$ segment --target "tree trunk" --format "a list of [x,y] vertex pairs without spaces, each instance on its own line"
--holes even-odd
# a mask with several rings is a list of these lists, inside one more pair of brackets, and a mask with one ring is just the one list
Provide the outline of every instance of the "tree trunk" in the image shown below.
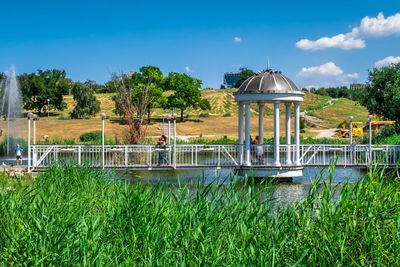
[[147,117],[148,124],[150,124],[151,116],[151,110],[149,107],[147,111],[148,112],[147,116],[148,118]]
[[181,109],[181,122],[183,122],[184,118],[183,113],[184,115],[184,109]]

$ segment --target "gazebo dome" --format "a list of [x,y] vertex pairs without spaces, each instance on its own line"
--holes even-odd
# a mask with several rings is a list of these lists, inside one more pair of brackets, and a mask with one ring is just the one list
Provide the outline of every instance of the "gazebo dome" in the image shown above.
[[267,93],[271,94],[276,93],[299,93],[303,94],[300,89],[296,86],[292,80],[288,78],[279,71],[272,71],[270,68],[264,71],[249,78],[243,82],[236,93],[237,94],[242,94]]
[[270,68],[249,78],[242,83],[238,90],[234,94],[236,102],[248,101],[253,102],[273,102],[277,101],[290,102],[302,102],[303,100],[304,94],[295,84],[292,80],[288,78],[279,71],[272,71]]

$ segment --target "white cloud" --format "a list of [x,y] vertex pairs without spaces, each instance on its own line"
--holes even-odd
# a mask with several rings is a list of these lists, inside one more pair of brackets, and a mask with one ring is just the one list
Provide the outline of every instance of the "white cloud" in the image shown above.
[[344,34],[340,34],[330,37],[323,37],[316,40],[302,39],[296,43],[296,47],[305,50],[321,50],[329,48],[337,48],[346,50],[364,48],[365,46],[365,39],[372,37],[382,37],[400,34],[400,12],[386,18],[382,12],[375,17],[369,17],[367,16],[362,19],[359,26],[353,28],[351,32]]
[[343,35],[345,34],[340,34],[332,37],[323,37],[315,41],[307,39],[302,39],[296,43],[296,47],[305,50],[322,50],[328,48],[338,48],[346,50],[357,48],[365,48],[365,40],[357,39],[348,35],[349,34]]
[[364,37],[381,37],[393,35],[400,34],[400,13],[396,13],[395,15],[385,18],[384,14],[381,12],[377,16],[371,18],[367,16],[362,19],[359,27],[353,29],[351,34],[354,35]]
[[185,71],[186,73],[190,73],[194,71],[188,66],[185,66]]
[[375,67],[379,68],[393,64],[400,63],[400,56],[395,57],[393,56],[389,56],[385,58],[380,60],[375,63]]
[[303,84],[308,84],[307,88],[312,88],[310,87],[318,88],[322,86],[326,87],[342,85],[347,85],[360,77],[358,73],[345,73],[342,68],[338,66],[333,62],[328,62],[318,66],[304,67],[301,70],[298,74],[301,78]]
[[242,38],[237,36],[235,37],[233,38],[235,39],[233,39],[235,43],[241,43],[242,42]]
[[343,70],[339,67],[335,65],[336,64],[332,62],[328,62],[326,63],[318,66],[308,67],[303,67],[299,73],[299,75],[304,77],[313,76],[337,76],[343,74]]

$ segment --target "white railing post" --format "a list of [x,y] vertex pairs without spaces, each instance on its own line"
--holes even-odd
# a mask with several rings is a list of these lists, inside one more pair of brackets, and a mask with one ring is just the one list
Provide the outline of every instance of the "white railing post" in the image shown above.
[[78,146],[78,165],[79,165],[83,164],[81,162],[81,146]]
[[174,138],[173,143],[174,141],[173,147],[174,145],[173,158],[173,166],[176,170],[176,136],[177,132],[176,125],[176,114],[174,114],[173,130],[174,134]]
[[125,158],[124,156],[125,160],[125,166],[128,166],[128,147],[129,146],[125,145],[125,152],[124,150]]

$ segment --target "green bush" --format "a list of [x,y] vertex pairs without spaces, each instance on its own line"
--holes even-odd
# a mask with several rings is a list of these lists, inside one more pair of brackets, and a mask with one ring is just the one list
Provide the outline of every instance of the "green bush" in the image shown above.
[[64,115],[60,115],[58,118],[58,120],[70,120],[71,118],[70,114],[62,114]]
[[90,132],[85,133],[81,135],[80,136],[80,141],[85,142],[101,142],[102,136],[102,131],[92,131]]
[[207,113],[203,113],[199,114],[200,119],[201,118],[205,118],[209,117],[209,114]]

